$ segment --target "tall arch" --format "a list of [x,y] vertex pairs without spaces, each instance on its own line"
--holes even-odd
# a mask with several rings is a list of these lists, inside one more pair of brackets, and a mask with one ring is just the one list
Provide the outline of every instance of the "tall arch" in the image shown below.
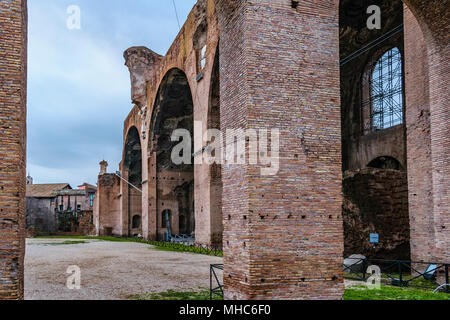
[[[150,206],[155,217],[157,239],[167,239],[165,234],[170,231],[172,235],[181,234],[195,237],[194,188],[194,169],[192,153],[193,133],[193,99],[186,74],[178,68],[170,69],[162,80],[156,97],[152,115],[149,142],[149,176],[153,183],[150,200]],[[191,152],[187,157],[189,161],[177,164],[172,157],[173,148],[182,142],[187,143],[192,148],[184,150],[177,155],[186,156],[185,152]],[[171,141],[171,137],[175,130],[184,130],[189,133],[191,140]],[[171,213],[171,231],[160,214],[169,209]]]
[[[435,1],[416,0],[405,0],[415,18],[418,22],[416,27],[412,24],[411,29],[421,29],[423,33],[423,43],[425,48],[417,52],[406,53],[410,62],[407,81],[411,82],[409,89],[411,93],[410,99],[418,105],[429,102],[429,114],[424,113],[425,117],[429,116],[428,136],[418,134],[410,140],[414,143],[421,143],[426,139],[430,146],[431,156],[424,165],[431,168],[431,180],[428,176],[424,177],[419,164],[414,167],[408,167],[409,179],[414,185],[414,203],[419,218],[417,221],[424,221],[426,225],[414,228],[417,235],[417,242],[412,244],[416,249],[418,259],[434,259],[447,261],[450,257],[449,247],[450,211],[450,195],[448,188],[450,181],[450,137],[448,133],[450,129],[450,110],[448,106],[450,95],[448,88],[450,84],[450,54],[448,25],[450,0]],[[414,64],[416,54],[423,56],[427,63],[424,72],[420,73],[420,66]],[[429,194],[433,194],[425,199],[418,194],[425,186]],[[420,48],[417,37],[415,42],[411,38],[411,46]],[[434,212],[422,218],[420,212]],[[415,118],[415,123],[420,123],[421,116]],[[421,123],[416,130],[422,129]],[[422,232],[426,228],[431,232]],[[418,174],[412,175],[412,170]],[[425,98],[419,95],[426,94]],[[426,79],[420,79],[425,75]],[[413,122],[411,129],[415,127]],[[431,181],[431,186],[427,181]]]
[[123,173],[122,174],[129,183],[125,184],[126,196],[127,201],[126,210],[125,224],[124,228],[127,236],[135,236],[142,235],[142,223],[137,224],[132,222],[142,221],[142,150],[139,131],[134,126],[129,129],[126,140],[124,151]]
[[[410,237],[407,184],[406,172],[393,172],[389,169],[399,169],[406,164],[406,127],[404,121],[404,72],[403,68],[404,36],[403,30],[404,8],[402,0],[376,0],[372,1],[356,0],[340,0],[340,7],[341,114],[342,122],[343,185],[344,253],[346,257],[355,253],[363,254],[369,257],[387,259],[410,259]],[[370,30],[367,26],[367,10],[370,5],[378,5],[381,10],[381,29]],[[384,239],[374,248],[370,241],[370,233],[377,233]],[[383,186],[383,192],[378,192],[375,182]],[[401,225],[395,229],[388,226]],[[385,203],[395,203],[394,207]],[[402,224],[397,223],[401,217]],[[402,188],[390,187],[394,185]]]
[[[341,24],[345,13],[342,8],[353,3],[363,8],[373,4],[381,5],[383,25],[386,25],[386,13],[390,13],[383,6],[396,2],[403,5],[402,14],[404,45],[400,50],[404,55],[404,105],[404,139],[405,143],[404,160],[400,161],[407,169],[409,215],[411,222],[411,259],[416,261],[447,260],[450,255],[447,249],[448,245],[449,206],[450,200],[448,189],[450,170],[450,161],[449,157],[450,139],[448,134],[450,114],[448,107],[449,93],[448,89],[449,81],[449,44],[448,22],[450,15],[447,8],[450,4],[450,0],[438,1],[415,0],[391,1],[364,1],[340,0],[340,12]],[[352,23],[364,23],[368,16],[358,13],[359,19],[354,19]],[[342,91],[342,111],[347,107],[345,99],[350,90]],[[344,131],[355,125],[355,121],[346,123],[344,119],[343,124]],[[343,138],[344,152],[350,143]],[[344,155],[344,170],[348,164]],[[349,112],[356,112],[354,108],[349,108]],[[358,41],[362,37],[352,37]],[[386,34],[387,30],[383,30],[382,34]],[[364,35],[370,34],[366,31]]]
[[[214,245],[222,246],[223,228],[222,199],[223,195],[222,168],[221,163],[212,163],[209,168],[210,188],[209,200],[210,202],[210,220],[211,236],[210,243]],[[220,119],[220,75],[219,62],[220,50],[217,46],[212,73],[210,89],[208,110],[207,127],[209,129],[221,130]],[[215,150],[211,156],[216,157],[218,152],[223,153],[223,150]]]

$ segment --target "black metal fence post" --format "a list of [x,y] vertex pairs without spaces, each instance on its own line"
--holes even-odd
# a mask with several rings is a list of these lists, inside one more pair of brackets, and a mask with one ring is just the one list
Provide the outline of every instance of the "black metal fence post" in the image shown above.
[[449,280],[449,266],[447,263],[445,266],[445,270],[446,286],[446,292],[449,293],[450,293]]
[[[223,289],[223,285],[219,279],[216,273],[216,270],[223,270],[224,269],[223,264],[214,264],[210,265],[210,300],[212,300],[214,295],[218,295],[223,297],[224,294]],[[217,287],[213,287],[213,282],[217,283]],[[213,281],[213,277],[214,275],[214,279]]]
[[212,265],[210,265],[210,300],[212,300],[212,296],[213,294],[212,289],[213,291],[212,282]]
[[362,264],[362,265],[363,281],[365,282],[366,281],[366,277],[367,263],[366,259],[363,259]]

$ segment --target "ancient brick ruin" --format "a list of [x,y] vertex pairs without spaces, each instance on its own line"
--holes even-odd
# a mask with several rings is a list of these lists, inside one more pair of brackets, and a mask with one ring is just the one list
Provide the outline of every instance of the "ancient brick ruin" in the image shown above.
[[[131,75],[133,108],[124,123],[122,160],[118,175],[106,172],[104,162],[99,178],[94,218],[98,233],[162,240],[167,229],[164,218],[168,214],[174,233],[194,233],[196,243],[223,245],[225,294],[226,299],[341,299],[343,292],[344,220],[349,226],[348,214],[364,214],[353,220],[367,241],[367,232],[379,232],[383,248],[391,254],[410,243],[411,260],[449,262],[449,150],[450,146],[448,105],[449,65],[448,0],[370,1],[383,9],[383,29],[370,32],[365,28],[364,1],[344,0],[293,1],[289,0],[199,0],[167,53],[162,56],[144,47],[132,47],[123,54]],[[175,145],[169,140],[172,130],[182,128],[192,133],[205,132],[207,128],[280,129],[280,163],[277,175],[261,175],[262,164],[216,165],[174,165],[169,159]],[[0,190],[2,198],[0,217],[0,297],[21,298],[21,263],[23,256],[23,187],[25,176],[23,169],[23,133],[2,131],[1,150],[14,158],[1,158],[1,184],[11,187]],[[386,113],[374,112],[373,74],[387,53],[389,62],[397,56],[402,81],[397,102],[400,112],[388,122],[382,119]],[[6,100],[7,88],[2,80],[0,95],[2,121],[13,121],[11,128],[24,125],[24,77],[16,80],[19,96],[12,103]],[[13,68],[24,62],[25,41],[12,52],[9,46],[1,46],[1,78],[18,77]],[[360,48],[403,24],[402,30],[379,45],[350,60],[346,58]],[[10,3],[22,8],[21,0],[0,4],[2,29],[12,10]],[[8,27],[24,41],[26,20],[19,17]],[[5,150],[4,137],[21,143],[16,151]],[[349,236],[356,230],[346,228],[346,253],[360,248],[350,249],[354,242]],[[206,143],[193,148],[195,158],[209,147]],[[384,228],[389,223],[401,223],[403,228]],[[2,45],[14,39],[1,34]],[[7,118],[12,109],[18,117]],[[383,205],[373,208],[368,201]],[[3,59],[10,52],[12,59]]]
[[32,178],[28,175],[26,190],[26,231],[27,237],[58,235],[96,235],[93,217],[93,209],[96,187],[87,183],[85,183],[74,190],[68,183],[54,184],[33,184]]
[[[344,228],[344,256],[347,257],[353,254],[358,253],[370,258],[398,260],[410,260],[410,228],[408,210],[408,189],[406,172],[399,170],[371,168],[366,168],[360,170],[346,173],[343,180],[344,200],[343,208]],[[370,233],[379,235],[380,243],[370,243]]]
[[23,278],[25,247],[25,195],[26,181],[25,177],[26,137],[26,99],[27,23],[27,10],[26,1],[0,1],[0,8],[0,299],[23,299]]

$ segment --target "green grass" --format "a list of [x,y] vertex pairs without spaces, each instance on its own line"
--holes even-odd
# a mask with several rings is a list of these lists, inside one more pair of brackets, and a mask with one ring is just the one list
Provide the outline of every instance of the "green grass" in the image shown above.
[[80,240],[81,241],[66,241],[58,243],[44,243],[44,245],[58,246],[59,245],[71,245],[80,244],[84,244],[88,243],[88,242]]
[[371,290],[364,286],[356,286],[348,289],[347,288],[344,296],[344,300],[450,300],[450,294],[442,293],[433,293],[432,291],[428,291],[420,289],[408,288],[404,288],[389,286],[381,286],[380,290]]
[[41,236],[35,238],[40,239],[78,239],[97,240],[115,242],[128,242],[141,243],[151,245],[159,250],[175,252],[185,252],[199,254],[223,257],[223,251],[218,251],[212,252],[204,248],[197,247],[193,246],[188,246],[180,244],[174,243],[154,241],[147,241],[142,239],[136,238],[121,238],[109,236],[70,236]]
[[[204,301],[210,299],[209,289],[201,288],[197,291],[179,291],[169,290],[165,292],[129,296],[127,300],[200,300]],[[213,300],[223,300],[223,298],[215,295]]]
[[[440,293],[435,293],[418,289],[392,287],[390,286],[382,286],[380,290],[371,290],[363,286],[359,286],[347,289],[343,298],[348,301],[351,300],[450,300],[450,294]],[[209,290],[205,288],[194,291],[179,291],[169,290],[165,292],[129,296],[127,299],[132,300],[209,300]],[[223,298],[215,295],[213,300],[223,300]]]
[[[438,285],[435,281],[425,279],[423,276],[418,277],[410,275],[406,273],[402,273],[402,280],[405,281],[412,280],[409,283],[409,287],[434,290]],[[391,278],[399,279],[400,277],[398,273],[392,273],[388,275],[384,272],[381,277],[381,283],[389,286],[393,283],[392,282]],[[352,279],[353,277],[362,278],[362,273],[355,274],[344,272],[344,277],[348,279]],[[366,276],[369,277],[368,273]]]

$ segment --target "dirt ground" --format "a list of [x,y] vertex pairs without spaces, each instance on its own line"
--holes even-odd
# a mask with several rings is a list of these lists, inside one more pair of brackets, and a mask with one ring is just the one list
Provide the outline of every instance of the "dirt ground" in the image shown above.
[[[194,290],[198,288],[209,288],[209,264],[223,263],[222,258],[196,254],[172,252],[158,250],[151,246],[143,244],[124,242],[110,242],[94,240],[84,240],[88,243],[72,244],[60,244],[65,241],[77,241],[64,239],[27,239],[25,263],[25,299],[30,300],[104,300],[125,299],[131,295],[166,291],[170,289],[179,291]],[[67,279],[70,275],[66,273],[68,266],[77,265],[81,271],[81,289],[69,290],[66,285]]]

